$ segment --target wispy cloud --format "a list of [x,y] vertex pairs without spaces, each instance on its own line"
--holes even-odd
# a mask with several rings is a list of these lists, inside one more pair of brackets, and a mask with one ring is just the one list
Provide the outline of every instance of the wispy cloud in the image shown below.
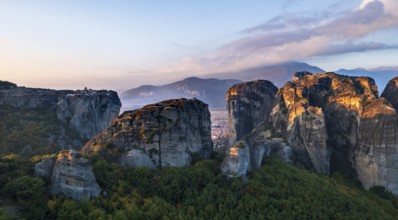
[[188,58],[178,65],[167,68],[161,71],[168,72],[181,72],[202,73],[235,71],[258,66],[301,59],[318,56],[325,56],[364,51],[387,49],[397,49],[397,45],[388,45],[381,42],[364,42],[364,38],[370,34],[387,29],[398,28],[398,1],[394,0],[364,0],[358,7],[351,10],[344,10],[336,11],[335,8],[329,8],[325,11],[309,15],[305,13],[289,14],[277,16],[262,24],[242,30],[241,32],[245,36],[237,40],[230,42],[201,58]]

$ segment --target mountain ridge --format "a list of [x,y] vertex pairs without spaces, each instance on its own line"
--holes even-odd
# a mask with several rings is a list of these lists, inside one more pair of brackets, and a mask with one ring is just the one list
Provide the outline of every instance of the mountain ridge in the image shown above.
[[189,77],[182,80],[164,85],[159,86],[149,85],[144,85],[131,89],[127,90],[120,95],[124,105],[123,110],[139,108],[145,105],[156,102],[173,98],[198,98],[209,104],[212,109],[225,109],[225,96],[227,89],[235,84],[243,82],[239,80],[229,79],[219,80],[221,79],[209,78]]

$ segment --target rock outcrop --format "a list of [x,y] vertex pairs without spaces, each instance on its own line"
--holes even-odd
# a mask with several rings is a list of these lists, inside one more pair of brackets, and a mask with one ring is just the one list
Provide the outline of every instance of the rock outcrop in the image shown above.
[[221,173],[226,176],[231,177],[244,177],[251,171],[260,168],[262,164],[264,159],[272,155],[277,156],[283,160],[287,162],[292,162],[291,148],[288,144],[284,143],[283,139],[277,138],[262,138],[254,135],[256,138],[252,136],[247,136],[242,140],[238,142],[233,146],[229,148],[223,161],[221,165]]
[[226,98],[229,117],[229,125],[230,129],[229,136],[229,143],[231,146],[253,130],[259,123],[268,121],[269,114],[270,114],[277,90],[277,89],[271,82],[264,80],[255,80],[257,81],[247,82],[235,85],[228,89]]
[[84,139],[90,139],[105,129],[110,125],[111,120],[115,118],[119,113],[121,103],[116,92],[102,90],[98,91],[92,90],[81,90],[70,93],[60,98],[57,104],[57,118],[63,123],[67,124],[69,128],[73,129],[79,133]]
[[143,153],[152,160],[156,166],[185,166],[190,165],[193,155],[197,156],[201,158],[209,158],[212,151],[210,113],[208,109],[208,105],[197,99],[173,99],[154,104],[145,106],[140,109],[132,111],[126,111],[116,118],[108,128],[87,143],[84,147],[81,152],[88,154],[101,154],[106,157],[113,152],[117,152],[115,156],[125,164],[130,165],[140,165],[147,166],[147,159],[138,159],[142,162],[126,162],[128,158],[134,159],[138,155]]
[[58,156],[53,169],[51,178],[50,191],[53,196],[60,194],[64,194],[64,195],[76,200],[80,200],[85,197],[89,198],[93,198],[99,194],[101,190],[97,182],[88,159],[82,158],[78,152],[72,150],[61,152]]
[[383,92],[381,96],[388,100],[395,109],[398,109],[398,77],[395,77],[388,82],[386,87]]
[[306,73],[295,75],[294,81],[287,83],[278,93],[276,102],[272,112],[272,121],[275,131],[284,137],[291,145],[296,158],[296,163],[313,168],[319,172],[326,173],[338,171],[359,179],[366,188],[376,185],[381,185],[398,194],[398,143],[397,112],[387,99],[394,101],[395,92],[393,86],[395,82],[391,82],[383,95],[386,99],[378,97],[378,92],[373,79],[366,77],[351,77],[328,73],[314,75]]
[[34,175],[38,177],[40,177],[47,180],[50,180],[51,177],[53,172],[53,168],[54,168],[57,157],[56,156],[52,156],[44,159],[40,162],[35,165]]
[[22,153],[30,150],[34,153],[43,152],[48,152],[48,149],[44,150],[39,150],[50,147],[53,151],[58,151],[59,148],[80,148],[84,143],[107,127],[110,123],[119,113],[121,103],[116,92],[103,90],[92,90],[88,89],[75,91],[67,90],[56,90],[19,87],[12,83],[6,82],[0,82],[0,133],[5,134],[14,134],[0,137],[0,145],[6,149],[1,149],[3,153]]
[[379,98],[366,106],[362,115],[359,127],[358,147],[355,152],[355,166],[359,179],[365,188],[369,188],[375,185],[380,185],[385,187],[398,195],[398,115],[396,109],[394,109],[390,103],[383,98]]
[[121,157],[120,160],[120,164],[124,166],[131,167],[146,167],[151,169],[155,169],[157,167],[156,166],[149,156],[142,151],[142,150],[137,149],[133,149],[129,151],[128,150],[127,155]]

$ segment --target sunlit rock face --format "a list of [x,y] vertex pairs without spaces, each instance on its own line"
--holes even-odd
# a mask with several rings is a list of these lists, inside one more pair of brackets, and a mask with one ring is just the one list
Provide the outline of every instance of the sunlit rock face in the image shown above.
[[79,153],[73,150],[64,151],[59,154],[55,163],[52,173],[50,187],[50,193],[54,196],[61,194],[76,200],[80,200],[84,198],[92,198],[98,195],[101,190],[97,182],[88,159],[82,158]]
[[276,95],[277,89],[271,82],[264,80],[255,80],[257,81],[247,82],[235,85],[228,89],[226,100],[227,100],[227,110],[228,108],[230,130],[229,135],[229,144],[232,146],[243,137],[248,134],[260,123],[268,120],[271,109]]
[[283,135],[292,146],[296,155],[297,163],[307,167],[311,167],[322,173],[328,173],[337,169],[339,165],[344,164],[343,167],[352,167],[352,161],[348,159],[353,155],[354,146],[356,146],[359,119],[362,112],[364,103],[368,102],[377,98],[377,89],[373,80],[366,77],[351,77],[343,76],[332,73],[328,73],[313,75],[308,73],[302,74],[296,73],[292,82],[286,83],[284,87],[280,89],[277,96],[277,100],[272,112],[272,122],[275,130]]
[[398,117],[396,109],[394,109],[390,103],[383,98],[379,98],[366,106],[363,113],[359,127],[358,147],[355,152],[355,166],[359,179],[365,188],[369,188],[374,185],[380,185],[385,187],[398,195]]
[[[356,175],[366,188],[376,185],[383,185],[397,194],[398,174],[397,113],[393,106],[385,98],[378,98],[378,91],[373,79],[366,77],[351,77],[328,73],[313,75],[307,74],[297,74],[292,82],[288,82],[285,86],[278,91],[275,105],[271,114],[273,126],[291,145],[298,164],[313,168],[319,172],[326,173],[337,171],[355,177]],[[392,85],[396,82],[390,82],[390,93],[382,93],[386,97],[396,97],[396,91]]]
[[[144,153],[146,157],[149,157],[156,166],[185,166],[190,165],[193,155],[202,158],[209,158],[212,151],[211,130],[210,113],[208,109],[208,105],[197,99],[174,99],[146,106],[140,109],[132,111],[126,111],[113,120],[112,124],[100,134],[88,142],[82,150],[83,153],[92,154],[98,154],[106,156],[111,152],[116,152],[115,156],[125,164],[135,166],[135,164],[141,164],[146,167],[147,162],[139,163],[127,162],[128,158],[134,159],[135,156]],[[140,152],[131,152],[132,149],[140,150]],[[126,154],[130,150],[130,157]]]

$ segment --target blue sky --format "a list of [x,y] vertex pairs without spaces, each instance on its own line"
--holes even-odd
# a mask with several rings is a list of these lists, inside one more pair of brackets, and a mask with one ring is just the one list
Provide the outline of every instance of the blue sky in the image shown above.
[[321,1],[317,0],[243,1],[220,0],[216,1],[153,0],[145,1],[78,1],[0,0],[0,79],[31,87],[62,88],[81,88],[86,86],[91,88],[126,89],[143,84],[162,84],[194,75],[198,76],[216,72],[238,71],[248,68],[293,60],[304,61],[328,70],[362,67],[369,68],[380,66],[397,66],[398,24],[398,4],[396,0],[353,0],[349,1],[335,0]]

